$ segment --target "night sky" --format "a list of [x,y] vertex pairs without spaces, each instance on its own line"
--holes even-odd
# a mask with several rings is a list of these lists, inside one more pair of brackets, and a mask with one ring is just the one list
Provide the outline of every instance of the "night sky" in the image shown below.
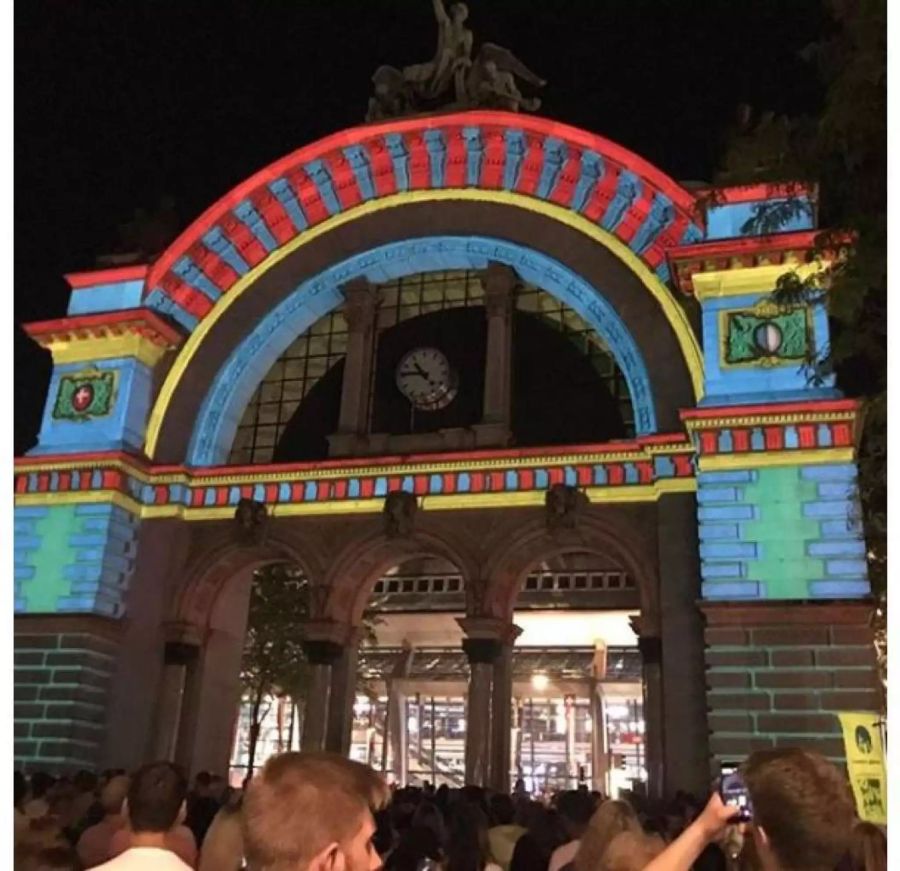
[[[437,34],[429,0],[194,2],[187,0],[23,0],[15,5],[15,451],[20,454],[35,443],[50,372],[50,356],[29,341],[18,323],[64,316],[68,291],[62,273],[92,267],[95,257],[116,247],[119,226],[139,207],[152,210],[166,194],[175,199],[182,227],[233,186],[273,160],[317,138],[364,120],[371,73],[381,62],[399,66],[431,59]],[[630,148],[678,180],[710,180],[716,167],[726,130],[740,102],[775,111],[815,111],[822,96],[814,70],[797,56],[800,48],[819,37],[829,24],[820,0],[471,0],[469,23],[477,46],[484,40],[507,46],[547,82],[541,114],[596,132]]]

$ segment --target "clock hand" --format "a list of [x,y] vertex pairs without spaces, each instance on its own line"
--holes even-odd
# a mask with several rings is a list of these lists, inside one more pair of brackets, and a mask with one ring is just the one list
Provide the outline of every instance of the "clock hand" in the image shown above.
[[399,375],[405,377],[418,377],[422,378],[427,381],[429,380],[426,374],[421,371],[404,370],[400,371]]

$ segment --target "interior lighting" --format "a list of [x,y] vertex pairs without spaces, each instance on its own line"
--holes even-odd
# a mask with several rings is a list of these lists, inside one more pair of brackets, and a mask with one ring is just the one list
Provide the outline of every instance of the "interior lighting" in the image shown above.
[[549,685],[549,677],[545,674],[537,673],[532,675],[531,680],[532,687],[537,691],[543,691],[547,689]]

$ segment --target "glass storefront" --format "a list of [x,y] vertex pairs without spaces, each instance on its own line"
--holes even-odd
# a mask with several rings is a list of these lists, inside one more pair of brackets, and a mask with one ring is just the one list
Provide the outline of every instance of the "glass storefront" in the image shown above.
[[[589,697],[568,697],[518,698],[514,700],[510,789],[518,778],[522,778],[528,791],[535,794],[551,793],[593,783],[593,721]],[[465,721],[465,698],[452,696],[410,695],[405,700],[406,771],[409,784],[464,785]],[[621,789],[632,789],[636,782],[646,782],[642,703],[638,697],[617,697],[603,700],[603,713],[606,726],[606,782],[602,791],[615,795]],[[356,702],[351,757],[374,767],[393,780],[396,769],[392,747],[384,744],[387,697],[374,699],[359,695]]]

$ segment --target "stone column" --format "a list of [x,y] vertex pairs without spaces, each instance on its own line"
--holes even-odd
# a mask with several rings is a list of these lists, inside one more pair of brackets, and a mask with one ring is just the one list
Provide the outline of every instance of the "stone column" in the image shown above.
[[396,783],[401,786],[407,785],[408,773],[408,727],[406,713],[406,694],[400,690],[392,680],[388,695],[387,738],[390,743],[392,762],[391,769]]
[[643,694],[643,709],[645,725],[645,753],[648,776],[648,795],[652,798],[661,798],[663,794],[665,774],[663,696],[661,652],[662,647],[660,637],[652,635],[640,635],[638,644],[642,660]]
[[156,712],[156,724],[154,732],[152,758],[170,761],[175,761],[179,733],[185,702],[189,666],[197,659],[198,649],[196,645],[183,642],[171,641],[166,643],[164,651],[164,666]]
[[193,757],[200,711],[202,679],[200,647],[198,646],[190,660],[186,663],[183,694],[174,753],[174,761],[188,771],[193,771]]
[[507,624],[502,631],[501,643],[493,667],[491,744],[490,769],[490,784],[493,789],[500,792],[507,792],[511,791],[510,776],[512,724],[511,720],[512,704],[513,671],[512,664],[515,639],[520,635],[522,630],[513,624]]
[[301,746],[304,751],[319,751],[325,749],[330,707],[333,665],[342,652],[339,643],[325,639],[306,638],[303,643],[304,653],[310,665],[310,682],[307,690]]
[[[397,657],[387,682],[388,705],[385,726],[385,748],[390,743],[393,764],[392,769],[396,782],[401,785],[406,785],[408,772],[408,726],[406,716],[406,696],[401,681],[409,677],[415,652],[411,645],[404,639],[402,651]],[[384,757],[386,761],[386,751]]]
[[330,698],[328,708],[328,724],[325,743],[325,749],[345,756],[349,755],[352,734],[355,698],[356,698],[359,634],[354,630],[348,636],[342,647],[340,654],[332,666]]
[[488,782],[489,766],[491,690],[493,659],[496,655],[496,643],[484,640],[465,639],[462,644],[470,663],[470,675],[466,711],[465,768],[465,784],[486,786]]
[[700,564],[697,545],[696,501],[694,494],[667,494],[657,504],[659,523],[658,543],[660,575],[660,625],[665,728],[664,735],[664,788],[666,796],[673,796],[679,790],[699,795],[709,788],[710,774],[702,615],[697,605],[701,597]]
[[363,278],[351,280],[343,288],[345,302],[343,310],[348,326],[348,342],[344,365],[338,432],[329,438],[331,454],[337,456],[351,455],[368,433],[369,415],[369,398],[375,356],[376,316],[380,298],[379,292]]
[[301,739],[301,748],[305,751],[319,751],[324,749],[330,692],[331,676],[331,661],[315,663],[307,652],[310,663],[310,680],[304,707],[303,729]]
[[510,267],[491,261],[482,279],[485,292],[485,308],[487,320],[487,341],[483,409],[483,418],[481,424],[475,427],[478,446],[504,446],[509,443],[511,423],[512,361],[512,330],[515,296],[514,292],[518,281],[516,274]]

